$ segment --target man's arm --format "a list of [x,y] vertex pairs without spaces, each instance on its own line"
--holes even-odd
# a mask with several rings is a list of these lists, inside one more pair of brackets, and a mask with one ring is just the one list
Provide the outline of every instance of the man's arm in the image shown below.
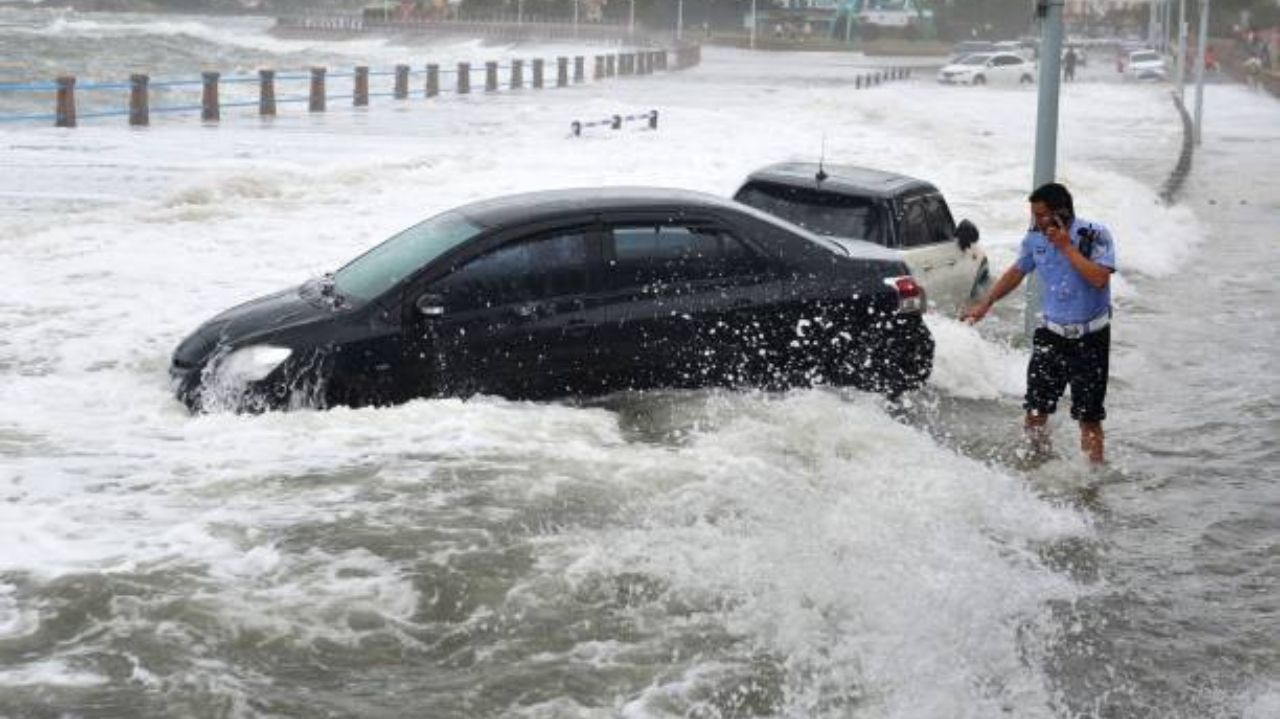
[[1047,235],[1049,239],[1068,260],[1076,271],[1081,274],[1088,283],[1098,289],[1105,287],[1109,281],[1112,272],[1111,268],[1093,261],[1080,252],[1071,242],[1069,231],[1059,228],[1052,228]]
[[962,320],[972,324],[981,320],[989,311],[994,304],[1016,288],[1022,281],[1025,275],[1015,263],[1008,268],[995,284],[987,295],[963,315]]

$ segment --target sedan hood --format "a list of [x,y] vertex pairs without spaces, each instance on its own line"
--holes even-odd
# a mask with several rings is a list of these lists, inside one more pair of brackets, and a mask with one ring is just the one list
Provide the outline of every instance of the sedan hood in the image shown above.
[[206,322],[180,344],[173,355],[175,364],[191,367],[200,364],[220,345],[238,343],[248,337],[268,335],[287,329],[326,320],[333,316],[333,308],[324,305],[308,302],[303,296],[302,288],[295,287],[258,298],[224,311]]

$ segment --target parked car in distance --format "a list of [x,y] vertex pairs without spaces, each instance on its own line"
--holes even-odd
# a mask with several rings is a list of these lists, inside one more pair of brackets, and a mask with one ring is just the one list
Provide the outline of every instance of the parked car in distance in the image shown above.
[[1028,61],[1035,60],[1035,48],[1027,45],[1020,41],[1013,40],[1007,41],[996,41],[989,52],[1005,52],[1017,55]]
[[997,49],[995,43],[990,41],[970,40],[958,42],[953,46],[950,57],[948,62],[954,62],[959,59],[972,54],[979,53],[990,53]]
[[763,210],[822,235],[862,239],[886,247],[902,260],[923,286],[931,304],[948,313],[962,311],[990,282],[989,264],[984,251],[978,244],[979,232],[972,222],[965,220],[956,225],[944,196],[932,183],[914,177],[857,166],[794,162],[771,165],[751,174],[733,197],[739,202]]
[[780,388],[830,383],[896,394],[920,386],[931,372],[934,344],[923,318],[925,294],[898,256],[868,242],[824,238],[749,207],[701,193],[657,188],[591,188],[514,195],[470,204],[432,217],[389,238],[333,273],[226,310],[203,324],[175,349],[170,370],[175,393],[190,409],[258,410],[304,406],[386,405],[418,397],[488,395],[535,399],[597,395],[619,390],[718,386]]
[[1130,52],[1125,67],[1125,76],[1130,79],[1139,80],[1164,80],[1166,76],[1166,70],[1163,58],[1153,50],[1144,49]]
[[1036,64],[1017,54],[1011,52],[973,53],[939,69],[937,77],[938,82],[948,84],[984,85],[988,83],[997,84],[1026,84],[1035,82]]

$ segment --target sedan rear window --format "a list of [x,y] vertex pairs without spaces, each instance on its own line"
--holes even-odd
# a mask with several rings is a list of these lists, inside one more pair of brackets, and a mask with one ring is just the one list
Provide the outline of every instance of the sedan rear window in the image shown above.
[[885,246],[888,242],[887,224],[881,204],[873,199],[808,188],[798,188],[779,184],[754,182],[741,189],[735,198],[738,201],[784,219],[818,234],[846,238],[863,239]]
[[343,296],[367,301],[376,298],[392,288],[404,279],[451,249],[478,235],[484,228],[470,221],[462,214],[450,211],[426,220],[399,233],[365,253],[336,272],[334,279],[336,289]]

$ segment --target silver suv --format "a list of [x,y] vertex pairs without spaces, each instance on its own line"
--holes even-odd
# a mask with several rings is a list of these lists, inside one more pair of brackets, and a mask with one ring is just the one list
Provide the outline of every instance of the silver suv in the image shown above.
[[734,199],[822,235],[866,240],[895,251],[925,289],[930,305],[947,314],[962,311],[991,281],[986,253],[978,246],[979,231],[968,219],[956,224],[942,194],[934,185],[918,178],[857,166],[794,162],[771,165],[752,173],[734,195]]

